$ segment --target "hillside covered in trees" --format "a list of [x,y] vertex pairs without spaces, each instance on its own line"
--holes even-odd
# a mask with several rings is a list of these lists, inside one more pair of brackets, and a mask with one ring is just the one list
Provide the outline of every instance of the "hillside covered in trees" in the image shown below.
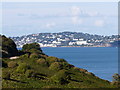
[[3,77],[2,86],[4,88],[115,88],[118,86],[106,80],[101,79],[93,74],[93,73],[87,71],[87,70],[80,68],[78,68],[73,65],[69,64],[66,60],[51,56],[46,55],[41,49],[39,45],[40,44],[35,43],[27,44],[23,46],[22,50],[17,51],[15,43],[10,39],[5,37],[6,36],[1,36],[3,45],[2,46],[2,52],[5,53],[2,59],[2,79]]

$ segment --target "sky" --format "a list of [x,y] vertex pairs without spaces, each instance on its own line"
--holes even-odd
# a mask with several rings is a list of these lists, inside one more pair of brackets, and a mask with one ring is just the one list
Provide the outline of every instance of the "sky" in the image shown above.
[[68,31],[75,32],[80,32],[93,34],[104,35],[113,35],[118,34],[118,3],[116,2],[3,2],[2,4],[2,8],[1,6],[0,9],[2,9],[2,14],[0,14],[0,15],[2,18],[2,22],[0,22],[2,25],[0,28],[2,30],[2,34],[12,37],[13,36],[19,36],[31,34],[36,33],[40,33],[51,32],[49,33],[58,32]]

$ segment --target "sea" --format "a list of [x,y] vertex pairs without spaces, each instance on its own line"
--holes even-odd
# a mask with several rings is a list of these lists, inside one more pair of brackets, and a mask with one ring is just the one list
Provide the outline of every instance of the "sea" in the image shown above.
[[112,78],[113,74],[118,73],[118,48],[114,47],[42,47],[43,52],[48,55],[50,56],[54,56],[56,57],[65,59],[67,62],[77,67],[81,68],[86,69],[90,72],[94,73],[97,76],[103,79],[110,81],[112,81]]

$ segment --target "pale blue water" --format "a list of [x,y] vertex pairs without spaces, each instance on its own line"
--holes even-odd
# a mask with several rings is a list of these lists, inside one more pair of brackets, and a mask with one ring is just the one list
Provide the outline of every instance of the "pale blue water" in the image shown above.
[[43,53],[45,53],[50,56],[55,56],[61,58],[63,58],[69,62],[69,63],[74,65],[74,66],[86,69],[90,72],[92,72],[97,76],[103,79],[107,80],[112,81],[112,76],[114,73],[118,73],[118,49],[114,47],[45,47],[41,49],[45,52]]

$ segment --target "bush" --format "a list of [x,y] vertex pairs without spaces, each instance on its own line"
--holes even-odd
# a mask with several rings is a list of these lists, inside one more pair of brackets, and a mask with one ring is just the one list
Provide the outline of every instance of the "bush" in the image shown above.
[[76,67],[74,67],[72,68],[81,72],[85,72],[83,73],[89,72],[85,69],[80,68]]
[[22,63],[17,67],[16,72],[21,73],[25,73],[26,70],[31,68],[25,63]]
[[59,62],[68,62],[64,59],[58,59]]
[[62,69],[62,67],[61,63],[57,62],[55,62],[51,64],[49,68],[51,70],[58,70]]
[[7,67],[7,63],[6,62],[2,60],[2,67]]
[[10,57],[17,55],[18,55],[18,51],[16,47],[16,45],[12,39],[8,38],[3,35],[4,36],[0,36],[1,39],[2,37],[2,56],[3,58]]
[[49,56],[46,55],[42,55],[41,53],[41,57],[45,59]]
[[44,66],[48,66],[48,63],[45,59],[41,58],[40,60],[39,58],[36,62],[41,65]]
[[50,64],[54,62],[58,62],[59,61],[58,58],[50,56],[49,55],[46,59],[49,63]]
[[36,53],[32,53],[30,56],[30,58],[40,58],[41,56],[40,55]]
[[17,66],[17,63],[15,61],[11,61],[9,62],[8,63],[8,67],[13,68]]
[[25,44],[22,48],[23,51],[28,52],[32,49],[34,49],[38,50],[42,52],[42,51],[39,44],[37,43],[33,43],[29,44]]
[[61,84],[65,84],[69,82],[68,81],[70,78],[70,76],[66,70],[61,70],[49,79],[52,80],[50,81]]
[[19,57],[21,58],[28,58],[29,56],[29,54],[25,54],[21,56]]
[[41,51],[36,49],[30,49],[29,51],[30,53],[34,53],[41,54]]
[[2,74],[2,78],[8,80],[10,79],[10,72],[6,71],[3,71]]
[[33,70],[27,70],[25,73],[25,74],[27,78],[31,77],[34,72]]

